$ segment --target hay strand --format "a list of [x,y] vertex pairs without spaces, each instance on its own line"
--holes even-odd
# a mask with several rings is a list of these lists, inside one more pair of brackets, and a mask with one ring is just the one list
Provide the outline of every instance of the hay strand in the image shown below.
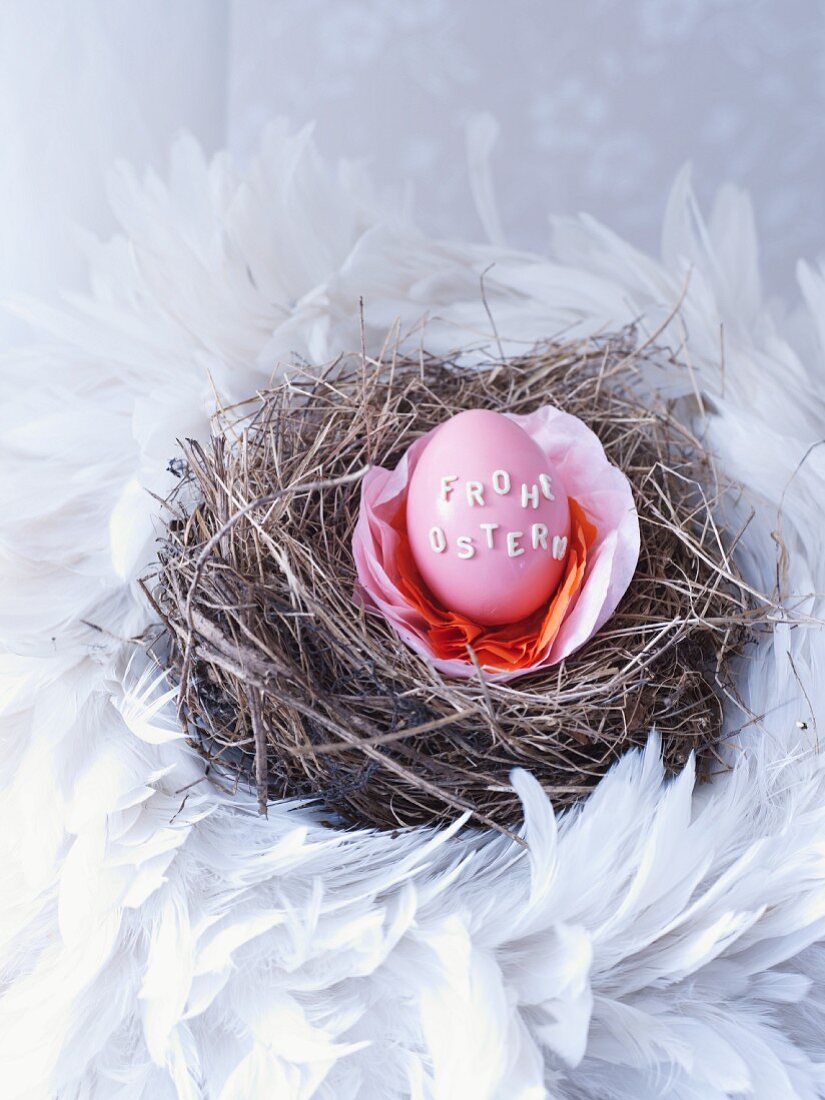
[[[718,520],[726,492],[709,457],[663,398],[648,398],[661,352],[626,333],[594,342],[543,345],[520,357],[471,368],[424,354],[408,359],[391,349],[378,361],[354,354],[321,371],[302,370],[243,405],[220,411],[210,447],[185,442],[180,484],[167,502],[168,524],[156,571],[144,584],[166,628],[168,670],[179,687],[179,709],[188,734],[205,755],[256,788],[262,812],[270,798],[316,798],[346,821],[391,828],[444,820],[468,812],[476,822],[508,831],[520,812],[508,775],[518,765],[535,774],[558,808],[586,795],[614,760],[657,726],[668,768],[679,769],[692,751],[710,759],[722,735],[724,698],[734,698],[729,664],[766,616],[767,601],[740,577],[733,552],[740,533],[724,530]],[[413,441],[462,408],[487,408],[525,414],[548,401],[579,417],[598,434],[610,458],[631,480],[641,523],[642,551],[635,579],[612,619],[581,650],[557,666],[509,683],[446,680],[403,644],[379,615],[365,612],[353,598],[356,577],[350,546],[359,503],[359,482],[370,463],[393,467]]]

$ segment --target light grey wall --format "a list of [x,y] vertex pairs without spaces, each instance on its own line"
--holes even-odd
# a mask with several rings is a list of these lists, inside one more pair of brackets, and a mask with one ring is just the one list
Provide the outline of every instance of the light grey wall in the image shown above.
[[420,216],[428,228],[443,234],[478,234],[481,228],[468,200],[463,130],[467,116],[484,109],[496,115],[502,128],[494,159],[494,175],[505,232],[515,244],[541,248],[546,240],[546,214],[588,211],[639,244],[655,248],[666,195],[677,169],[691,159],[699,197],[707,201],[723,181],[731,180],[751,190],[755,201],[768,288],[787,288],[798,256],[813,257],[825,249],[825,11],[822,0],[333,0],[238,0],[232,5],[230,87],[232,142],[238,150],[248,150],[264,117],[277,110],[297,120],[317,119],[320,144],[337,155],[367,156],[384,182],[413,179]]
[[[486,110],[497,117],[502,132],[491,162],[504,231],[514,244],[541,249],[547,244],[547,214],[586,210],[644,247],[655,248],[667,191],[677,169],[691,158],[698,192],[706,201],[725,179],[745,186],[754,194],[767,287],[790,294],[794,262],[825,253],[825,6],[821,0],[191,0],[0,0],[0,299],[21,291],[50,296],[83,280],[83,261],[71,228],[75,222],[105,234],[113,227],[105,199],[105,170],[116,156],[159,165],[176,130],[190,127],[210,152],[227,143],[242,158],[253,149],[266,119],[282,113],[297,125],[315,119],[320,146],[330,155],[369,159],[378,182],[397,186],[412,181],[419,220],[430,231],[450,236],[482,236],[468,187],[465,136],[467,120]],[[17,334],[14,325],[0,318],[0,340]]]

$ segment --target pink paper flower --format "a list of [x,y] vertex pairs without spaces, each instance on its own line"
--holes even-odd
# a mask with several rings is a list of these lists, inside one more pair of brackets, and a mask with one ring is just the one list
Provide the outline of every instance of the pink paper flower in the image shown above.
[[474,651],[490,655],[518,645],[522,663],[499,660],[482,661],[485,677],[505,681],[557,663],[586,643],[614,612],[634,574],[640,551],[639,522],[629,482],[623,473],[610,463],[597,436],[577,418],[549,405],[524,416],[506,414],[539,444],[565,485],[576,515],[584,516],[579,530],[578,557],[572,552],[562,599],[556,604],[553,628],[548,630],[543,611],[535,620],[509,628],[479,628],[441,608],[411,580],[409,552],[403,519],[409,479],[433,432],[413,443],[394,470],[374,466],[363,479],[359,518],[353,538],[353,553],[358,575],[360,596],[366,606],[380,612],[404,641],[448,677],[466,678],[478,675],[469,654],[445,659],[443,640],[458,621],[472,640]]

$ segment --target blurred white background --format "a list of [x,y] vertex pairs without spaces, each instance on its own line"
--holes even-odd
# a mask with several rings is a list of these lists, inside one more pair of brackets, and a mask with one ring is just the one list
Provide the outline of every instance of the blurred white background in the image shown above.
[[49,295],[81,281],[83,264],[70,228],[75,222],[105,234],[113,228],[105,203],[105,169],[117,156],[162,167],[169,142],[180,128],[190,128],[210,152],[226,144],[242,159],[251,153],[266,119],[283,113],[297,125],[314,119],[323,152],[369,160],[378,183],[397,186],[412,182],[419,221],[430,232],[453,236],[482,236],[469,193],[465,143],[466,120],[481,111],[492,112],[502,127],[492,166],[505,236],[514,244],[542,250],[548,240],[548,215],[588,211],[642,247],[654,248],[669,185],[683,161],[692,160],[697,191],[706,201],[726,179],[750,189],[755,202],[767,288],[790,297],[795,259],[825,252],[825,8],[820,0],[547,0],[136,0],[0,0],[0,297],[23,291]]

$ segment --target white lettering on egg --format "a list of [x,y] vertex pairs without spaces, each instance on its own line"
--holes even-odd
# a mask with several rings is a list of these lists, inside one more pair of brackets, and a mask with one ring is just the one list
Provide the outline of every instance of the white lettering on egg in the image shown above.
[[542,494],[548,501],[554,501],[555,497],[552,491],[552,478],[548,475],[543,473],[539,474],[539,478]]
[[[536,510],[539,506],[540,497],[552,502],[556,499],[552,489],[552,476],[541,472],[538,476],[538,484],[521,483],[520,490],[521,507],[526,508],[530,507]],[[491,476],[491,486],[494,493],[500,496],[509,494],[512,488],[512,477],[506,469],[496,469]],[[484,494],[485,490],[483,482],[476,480],[468,480],[465,484],[465,493],[468,506],[485,506]],[[440,482],[439,501],[448,503],[454,490],[454,483],[460,480],[459,475],[446,474],[441,477]]]
[[[450,539],[454,547],[453,552],[460,560],[469,560],[477,556],[479,546],[493,551],[500,545],[501,537],[495,535],[502,525],[495,522],[478,523],[478,534],[474,536],[463,534]],[[569,536],[550,536],[548,526],[544,523],[536,522],[531,524],[529,531],[529,547],[535,552],[549,552],[555,560],[562,561],[568,552]],[[542,497],[549,501],[554,501],[551,475],[540,473],[537,484],[520,483],[520,502],[523,509],[538,509]],[[478,480],[468,480],[463,484],[467,507],[485,507],[485,484]],[[505,468],[492,471],[489,488],[498,496],[508,495],[513,487],[511,475]],[[525,532],[512,530],[503,533],[507,556],[514,559],[527,551],[521,541],[525,536]],[[444,528],[434,525],[429,532],[429,544],[435,554],[444,554],[448,549],[448,540]],[[440,477],[439,502],[450,502],[461,475],[447,474]]]
[[466,492],[467,502],[469,506],[484,506],[483,491],[483,484],[479,481],[468,481],[466,484]]
[[479,525],[486,535],[486,544],[488,549],[494,549],[494,531],[498,529],[500,525],[496,523],[487,522],[489,523],[483,523]]
[[492,473],[492,484],[494,492],[499,495],[505,495],[510,492],[511,484],[510,474],[506,470],[498,469]]
[[519,545],[519,540],[523,537],[523,532],[519,531],[508,531],[506,538],[508,557],[516,557],[525,553],[525,549]]
[[441,527],[435,526],[430,529],[429,536],[430,546],[435,553],[440,554],[446,550],[447,544],[445,533]]
[[453,491],[453,487],[452,483],[458,480],[458,475],[445,475],[441,477],[440,496],[441,501],[448,502],[450,493]]
[[557,560],[562,560],[567,552],[568,544],[568,540],[567,536],[560,537],[554,535],[552,543],[552,557]]
[[527,508],[529,503],[533,509],[537,509],[539,505],[539,487],[536,485],[529,486],[523,483],[521,487],[521,504],[522,508]]

